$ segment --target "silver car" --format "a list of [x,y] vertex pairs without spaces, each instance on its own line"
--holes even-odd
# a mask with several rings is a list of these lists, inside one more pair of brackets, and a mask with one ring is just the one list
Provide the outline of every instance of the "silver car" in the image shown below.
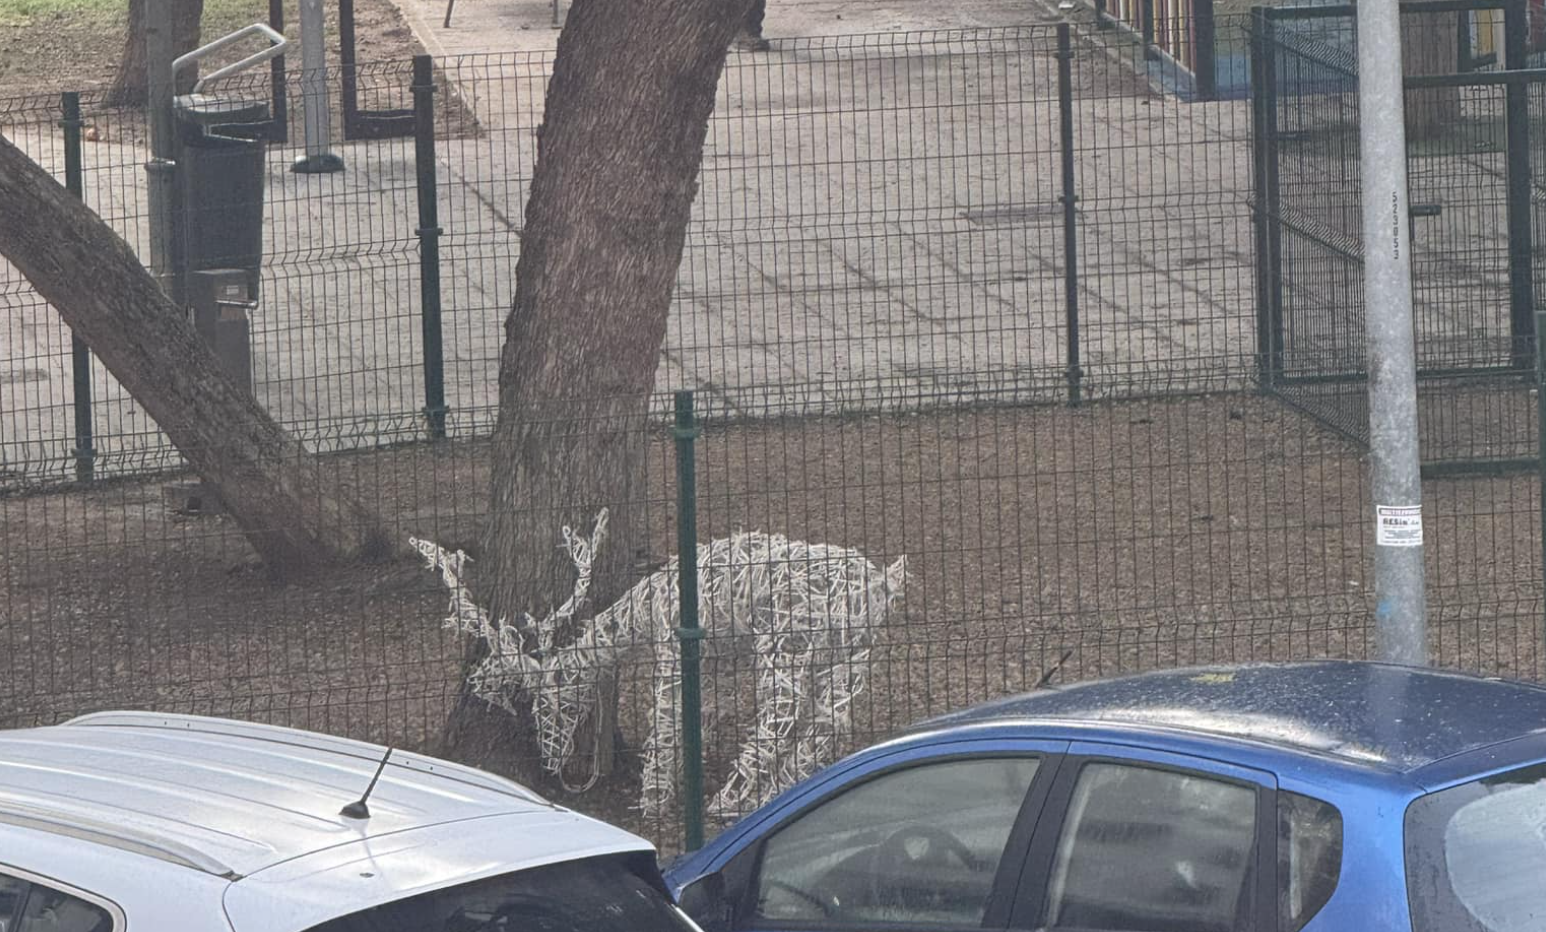
[[120,932],[128,927],[159,932],[228,929],[238,932],[388,932],[462,932],[540,929],[555,932],[694,932],[695,928],[670,902],[657,869],[655,850],[641,838],[554,805],[513,782],[445,761],[306,732],[209,718],[104,712],[54,727],[0,732],[0,932]]

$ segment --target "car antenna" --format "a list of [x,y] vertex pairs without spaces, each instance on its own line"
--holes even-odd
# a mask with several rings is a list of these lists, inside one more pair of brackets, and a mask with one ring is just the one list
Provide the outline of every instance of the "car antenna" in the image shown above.
[[369,819],[371,814],[367,802],[394,749],[389,746],[378,765],[375,774],[360,799],[348,804],[341,809],[339,814],[347,818],[360,820]]
[[1056,662],[1044,671],[1032,690],[1047,688],[1052,679],[1061,669],[1074,652],[1072,649],[1066,649]]

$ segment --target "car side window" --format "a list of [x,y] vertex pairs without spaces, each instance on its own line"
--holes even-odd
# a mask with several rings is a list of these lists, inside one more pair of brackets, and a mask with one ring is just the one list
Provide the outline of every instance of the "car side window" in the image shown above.
[[654,859],[625,855],[610,855],[556,863],[476,880],[408,897],[336,918],[312,928],[309,932],[696,932],[691,923],[653,883]]
[[1068,807],[1048,881],[1044,926],[1050,929],[1100,930],[1104,932],[1241,932],[1252,929],[1252,869],[1256,844],[1256,789],[1191,773],[1112,763],[1088,763],[1081,769]]
[[1297,932],[1328,902],[1338,883],[1342,860],[1342,817],[1337,809],[1326,802],[1281,790],[1278,794],[1278,837],[1277,841],[1279,920],[1279,932]]
[[96,905],[73,895],[39,884],[0,874],[0,932],[112,932],[113,920],[107,911]]
[[22,880],[0,874],[0,932],[15,932],[19,920],[21,909],[25,901],[28,884]]
[[798,817],[766,841],[756,883],[756,917],[765,921],[794,922],[977,926],[984,919],[1000,860],[1039,765],[1034,757],[964,759],[926,764],[888,773],[848,790]]

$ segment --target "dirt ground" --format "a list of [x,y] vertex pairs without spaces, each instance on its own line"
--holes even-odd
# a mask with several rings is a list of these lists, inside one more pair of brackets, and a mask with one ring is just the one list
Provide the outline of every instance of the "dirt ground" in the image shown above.
[[[0,0],[0,98],[90,90],[111,84],[123,45],[127,13],[126,3],[97,0]],[[389,0],[355,0],[357,60],[362,63],[404,61],[423,51],[397,7]],[[203,33],[206,42],[253,22],[268,22],[268,0],[206,0]],[[337,3],[326,4],[329,60],[336,67],[338,51]],[[285,7],[286,36],[298,43],[299,12],[295,0],[287,0]],[[298,52],[294,57],[294,68],[300,65]]]
[[[878,564],[906,554],[911,573],[901,610],[880,631],[848,745],[867,742],[921,717],[1032,686],[1053,666],[1053,683],[1177,664],[1364,655],[1369,611],[1365,469],[1353,447],[1268,398],[1235,395],[1067,407],[965,410],[876,418],[708,424],[698,449],[700,540],[744,527],[857,547]],[[226,519],[173,513],[160,481],[0,499],[0,725],[38,723],[105,707],[141,707],[262,719],[434,751],[453,696],[463,644],[439,627],[446,600],[437,580],[408,557],[300,581],[269,580]],[[1525,677],[1540,673],[1541,601],[1538,479],[1525,475],[1432,481],[1427,485],[1434,657],[1446,665]],[[462,548],[475,543],[486,494],[488,446],[482,442],[408,447],[330,459],[373,499],[399,541],[415,534]],[[665,837],[631,812],[640,721],[654,669],[643,660],[622,671],[624,754],[616,777],[570,803]],[[634,544],[641,573],[674,550],[674,453],[663,431],[650,440],[647,489],[633,506],[648,535]],[[755,704],[748,663],[732,654],[710,664],[708,702],[725,713],[711,744],[711,772],[722,773]]]

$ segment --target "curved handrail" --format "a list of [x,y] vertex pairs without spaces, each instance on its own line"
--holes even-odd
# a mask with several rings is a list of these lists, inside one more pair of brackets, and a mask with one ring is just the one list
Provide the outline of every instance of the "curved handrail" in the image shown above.
[[254,23],[211,42],[176,58],[172,66],[173,78],[186,67],[213,53],[255,34],[263,35],[271,43],[269,47],[202,77],[193,87],[193,93],[199,93],[206,83],[238,73],[277,56],[285,50],[289,43],[285,37],[266,24]]

